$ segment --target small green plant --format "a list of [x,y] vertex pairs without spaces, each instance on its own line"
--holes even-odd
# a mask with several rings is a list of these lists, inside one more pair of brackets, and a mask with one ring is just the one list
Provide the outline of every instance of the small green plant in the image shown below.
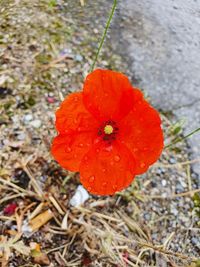
[[[199,219],[200,219],[200,194],[199,193],[195,193],[193,197],[194,208],[195,212]],[[198,226],[200,226],[200,221],[197,222]]]
[[185,119],[182,119],[173,124],[172,125],[169,130],[170,134],[171,135],[177,137],[177,135],[181,134],[183,130],[183,127],[185,123]]
[[57,0],[49,0],[48,6],[51,8],[55,7],[57,4]]

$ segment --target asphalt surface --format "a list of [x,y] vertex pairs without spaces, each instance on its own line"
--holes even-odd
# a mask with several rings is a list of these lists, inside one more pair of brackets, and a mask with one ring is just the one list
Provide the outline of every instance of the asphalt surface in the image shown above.
[[[200,0],[125,0],[121,1],[118,7],[117,14],[114,21],[115,37],[118,41],[115,48],[120,52],[128,59],[132,74],[137,84],[146,91],[151,98],[153,106],[162,110],[172,112],[177,118],[177,120],[185,118],[184,135],[200,126]],[[187,140],[191,149],[191,158],[200,158],[200,133],[197,133]],[[195,172],[200,176],[200,163],[193,166]],[[115,30],[118,29],[118,34]]]

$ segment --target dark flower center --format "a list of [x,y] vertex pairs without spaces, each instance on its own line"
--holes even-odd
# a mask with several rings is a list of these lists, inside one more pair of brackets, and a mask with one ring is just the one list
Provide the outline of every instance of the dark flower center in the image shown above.
[[105,122],[99,127],[98,132],[98,136],[102,136],[100,137],[109,144],[116,139],[116,134],[117,136],[118,130],[119,130],[115,121],[109,120]]

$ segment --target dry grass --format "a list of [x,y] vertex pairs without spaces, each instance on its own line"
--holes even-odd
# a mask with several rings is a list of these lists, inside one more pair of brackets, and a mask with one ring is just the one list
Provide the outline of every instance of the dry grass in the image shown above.
[[[0,220],[4,221],[8,225],[16,225],[16,230],[6,229],[2,238],[1,248],[3,261],[8,262],[12,250],[16,256],[20,253],[30,257],[31,255],[30,242],[38,231],[44,238],[40,243],[44,247],[43,253],[54,260],[60,266],[87,266],[87,264],[95,266],[185,266],[198,258],[181,253],[175,252],[169,249],[170,243],[174,238],[175,232],[170,234],[163,243],[157,243],[152,240],[151,234],[152,230],[150,225],[143,222],[138,216],[125,214],[124,205],[121,205],[121,195],[111,198],[99,199],[91,198],[85,207],[72,208],[66,204],[67,199],[59,196],[57,191],[54,195],[45,190],[40,190],[33,174],[27,166],[28,162],[24,162],[23,169],[30,178],[30,191],[14,184],[8,177],[0,178],[0,193],[5,196],[1,200],[1,204],[14,200],[22,203],[13,216],[0,216]],[[55,236],[60,236],[62,246],[57,241],[54,246],[54,241],[49,249],[45,248],[47,240],[51,239]],[[169,198],[184,196],[194,194],[198,190],[194,190],[173,196],[169,196]],[[143,201],[148,201],[155,196],[148,196],[143,195]],[[133,198],[132,200],[137,208],[137,214],[141,212],[137,202]],[[28,236],[28,245],[24,244],[22,236]],[[157,199],[163,196],[156,196]],[[22,246],[21,250],[17,247]],[[11,236],[9,240],[7,236]]]

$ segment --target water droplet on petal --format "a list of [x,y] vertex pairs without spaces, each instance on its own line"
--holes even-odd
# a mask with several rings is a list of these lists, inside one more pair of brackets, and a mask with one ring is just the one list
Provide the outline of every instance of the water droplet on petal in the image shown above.
[[94,144],[95,144],[99,143],[100,139],[99,138],[95,138],[94,140]]
[[91,187],[87,187],[87,190],[90,191],[91,191],[92,188]]
[[110,165],[113,166],[114,164],[113,160],[112,162],[111,160]]
[[74,154],[74,158],[77,158],[78,157],[77,154]]
[[82,159],[85,161],[88,161],[88,156],[86,156]]
[[109,152],[112,151],[113,146],[111,145],[105,148],[105,150]]
[[94,182],[95,178],[96,177],[93,176],[89,177],[89,182]]
[[78,97],[76,97],[78,96],[74,97],[74,101],[77,102],[78,101]]
[[147,165],[143,162],[141,162],[140,167],[143,168]]
[[117,185],[113,185],[112,187],[115,192],[117,189]]
[[121,156],[116,155],[115,157],[114,155],[114,160],[117,162],[119,162],[121,158],[119,157]]
[[65,150],[65,152],[69,153],[73,150],[69,147],[67,147]]
[[104,187],[106,187],[107,183],[108,182],[103,182],[102,185]]
[[82,142],[81,144],[80,142],[79,147],[83,147],[84,146]]
[[96,151],[98,154],[100,151],[100,149],[97,148]]
[[81,127],[78,127],[77,131],[80,132],[81,131]]
[[106,171],[105,167],[104,169],[103,167],[102,172],[105,173]]

